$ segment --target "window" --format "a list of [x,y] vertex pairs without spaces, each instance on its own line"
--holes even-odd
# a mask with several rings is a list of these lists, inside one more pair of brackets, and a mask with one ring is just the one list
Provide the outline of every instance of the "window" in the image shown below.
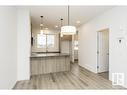
[[45,47],[49,48],[53,48],[55,45],[55,35],[51,34],[53,35],[47,35],[37,34],[37,48],[47,48]]
[[38,34],[37,35],[37,48],[45,48],[46,46],[46,35]]
[[55,40],[54,35],[47,35],[47,48],[53,48],[55,43]]

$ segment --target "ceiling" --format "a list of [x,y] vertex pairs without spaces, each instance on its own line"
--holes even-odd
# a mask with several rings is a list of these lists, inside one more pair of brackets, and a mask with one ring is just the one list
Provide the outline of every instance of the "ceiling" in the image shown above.
[[[44,16],[44,25],[45,29],[46,27],[50,29],[60,29],[60,19],[63,18],[63,25],[67,25],[67,6],[29,6],[30,12],[31,13],[32,27],[40,29],[38,28],[40,28],[39,24],[40,26],[40,17],[41,15]],[[70,6],[70,25],[75,25],[77,27],[81,25],[96,16],[102,13],[107,10],[111,9],[114,6]],[[80,21],[80,23],[75,23],[78,21]],[[56,28],[55,26],[57,25],[58,27]]]

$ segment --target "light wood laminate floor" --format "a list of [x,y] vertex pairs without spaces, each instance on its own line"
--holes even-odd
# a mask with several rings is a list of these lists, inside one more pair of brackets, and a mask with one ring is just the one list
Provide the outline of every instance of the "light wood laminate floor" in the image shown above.
[[99,75],[106,79],[109,79],[109,72],[104,72],[97,74]]
[[55,73],[45,74],[41,75],[31,76],[31,79],[30,80],[18,81],[15,86],[14,89],[126,89],[119,86],[115,87],[114,85],[113,87],[111,81],[108,80],[104,78],[97,74],[95,74],[77,65],[79,64],[75,63],[72,63],[71,66],[71,71],[67,72],[63,72]]

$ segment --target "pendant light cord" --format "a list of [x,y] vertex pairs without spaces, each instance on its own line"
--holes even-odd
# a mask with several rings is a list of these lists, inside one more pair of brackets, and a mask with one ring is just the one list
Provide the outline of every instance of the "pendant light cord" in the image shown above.
[[61,19],[61,28],[63,26],[62,22],[63,20],[61,17],[60,21]]
[[70,24],[70,17],[69,10],[70,8],[68,4],[68,27]]

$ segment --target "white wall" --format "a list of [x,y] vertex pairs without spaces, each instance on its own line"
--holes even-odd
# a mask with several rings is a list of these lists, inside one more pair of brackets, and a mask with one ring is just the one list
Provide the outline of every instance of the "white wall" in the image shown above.
[[30,77],[30,53],[31,49],[30,51],[31,44],[30,40],[31,38],[31,34],[30,30],[31,32],[30,28],[31,30],[30,25],[30,17],[29,10],[28,10],[24,8],[18,8],[17,11],[17,26],[18,24],[17,29],[17,34],[18,32],[17,37],[18,35],[17,40],[17,44],[18,48],[17,50],[18,54],[17,58],[18,56],[17,64],[18,62],[17,69],[18,67],[17,71],[18,69],[17,74],[17,80],[28,80]]
[[21,8],[11,7],[0,7],[0,43],[1,43],[0,50],[0,89],[9,89],[13,88],[17,80],[24,80],[29,79],[30,75],[30,59],[29,61],[30,53],[30,19],[29,10]]
[[[79,28],[79,65],[80,65],[96,73],[97,71],[97,35],[97,31],[101,30],[102,29],[109,28],[109,72],[110,76],[109,77],[111,81],[111,74],[114,72],[120,73],[124,73],[125,75],[125,85],[123,86],[127,87],[127,7],[116,7],[112,9],[93,19],[87,23],[83,25]],[[121,45],[118,41],[119,36],[120,37],[123,36],[123,39]],[[125,32],[125,33],[121,30],[123,29]],[[124,34],[121,34],[122,33]]]
[[15,85],[17,78],[17,52],[16,49],[17,51],[16,33],[17,35],[16,26],[16,9],[13,7],[0,7],[0,89],[10,89]]

